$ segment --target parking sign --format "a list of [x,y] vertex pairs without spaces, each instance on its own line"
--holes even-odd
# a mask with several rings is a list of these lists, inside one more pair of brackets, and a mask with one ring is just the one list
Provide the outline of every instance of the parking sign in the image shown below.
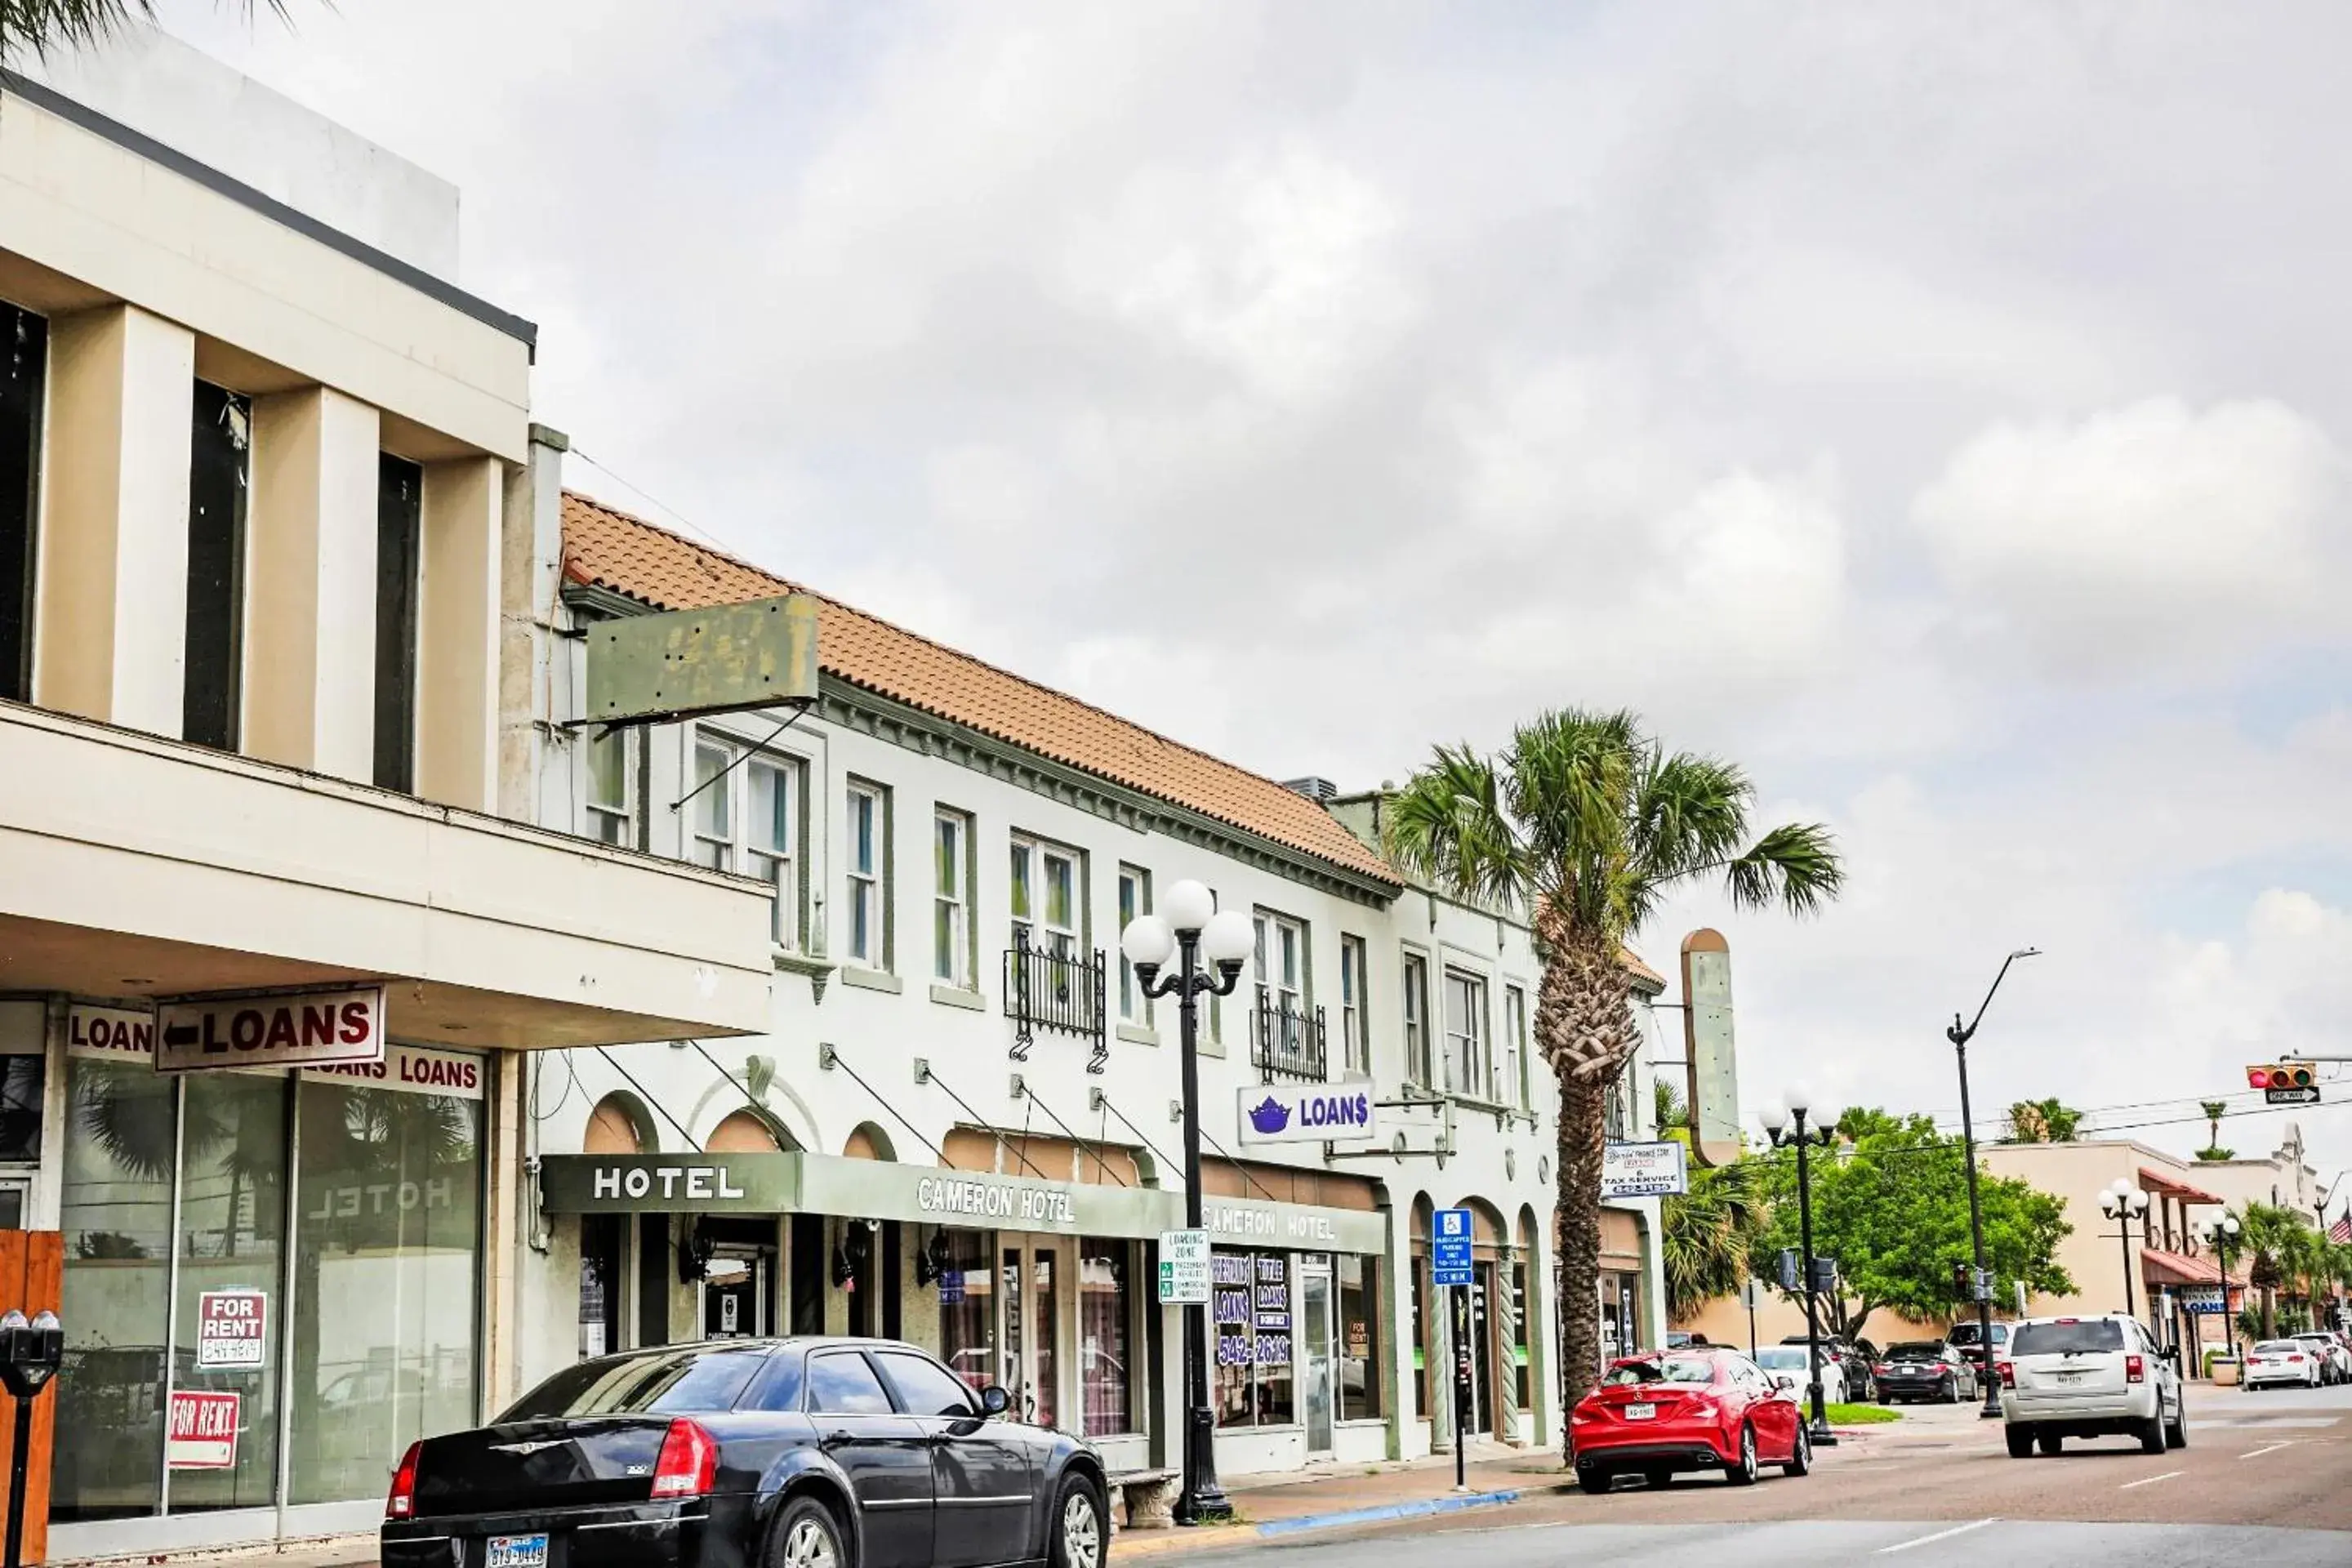
[[1472,1282],[1472,1255],[1473,1237],[1471,1213],[1467,1208],[1453,1208],[1434,1212],[1432,1262],[1434,1284],[1440,1287],[1468,1287]]

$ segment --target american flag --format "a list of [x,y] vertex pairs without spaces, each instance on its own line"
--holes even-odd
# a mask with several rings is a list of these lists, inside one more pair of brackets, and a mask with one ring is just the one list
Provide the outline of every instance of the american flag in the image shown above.
[[2352,1209],[2347,1209],[2347,1214],[2336,1221],[2328,1233],[2328,1239],[2335,1244],[2352,1244]]

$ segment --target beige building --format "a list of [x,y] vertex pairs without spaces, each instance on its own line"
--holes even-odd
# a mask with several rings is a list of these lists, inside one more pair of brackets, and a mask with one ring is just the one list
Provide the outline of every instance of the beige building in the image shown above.
[[[535,458],[561,441],[529,422],[533,328],[455,286],[457,194],[444,184],[156,35],[140,33],[105,56],[0,84],[0,1226],[62,1230],[68,1363],[56,1392],[50,1558],[146,1552],[372,1527],[389,1468],[415,1436],[476,1419],[512,1392],[513,1259],[526,1132],[515,1051],[763,1030],[770,1016],[769,904],[756,883],[537,826],[529,786],[550,732],[532,720],[542,677],[527,628],[554,588],[528,567],[560,500]],[[188,1023],[188,1070],[158,1070],[159,1000],[196,997],[219,1005],[221,1041]],[[317,1066],[336,1014],[283,994],[323,986],[344,991],[374,1060]]]

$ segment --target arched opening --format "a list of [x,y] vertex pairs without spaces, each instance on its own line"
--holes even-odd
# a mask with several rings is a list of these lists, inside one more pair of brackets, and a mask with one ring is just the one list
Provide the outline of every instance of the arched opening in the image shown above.
[[758,1153],[783,1152],[792,1142],[772,1121],[749,1107],[736,1110],[719,1121],[706,1139],[705,1149],[711,1152],[736,1153]]
[[1416,1414],[1430,1424],[1433,1443],[1450,1427],[1450,1415],[1435,1407],[1434,1389],[1451,1386],[1443,1379],[1444,1321],[1432,1314],[1433,1290],[1431,1279],[1430,1246],[1434,1205],[1425,1192],[1412,1198],[1409,1212],[1409,1278],[1406,1286],[1409,1312],[1407,1327]]
[[862,1122],[852,1131],[843,1147],[843,1156],[849,1158],[885,1162],[896,1162],[895,1149],[886,1131],[873,1121]]
[[658,1152],[650,1117],[638,1099],[625,1091],[615,1091],[602,1098],[591,1111],[583,1141],[583,1151],[589,1154],[620,1155]]
[[1547,1306],[1552,1289],[1542,1224],[1532,1205],[1523,1205],[1519,1211],[1514,1259],[1516,1304],[1519,1307],[1517,1360],[1518,1402],[1528,1426],[1528,1441],[1540,1445],[1554,1442],[1555,1436],[1546,1418],[1548,1406],[1551,1405],[1549,1371],[1553,1364],[1550,1338],[1546,1331]]

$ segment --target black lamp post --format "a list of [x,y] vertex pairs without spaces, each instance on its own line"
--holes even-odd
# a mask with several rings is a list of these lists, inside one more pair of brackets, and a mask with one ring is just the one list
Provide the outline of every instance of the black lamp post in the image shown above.
[[[1122,932],[1121,946],[1145,997],[1175,996],[1180,1020],[1183,1148],[1187,1227],[1203,1229],[1198,1084],[1198,1008],[1202,995],[1231,995],[1239,983],[1244,962],[1255,948],[1255,931],[1248,916],[1239,911],[1217,912],[1212,891],[1196,880],[1185,879],[1170,886],[1161,900],[1161,912],[1136,917]],[[1233,1508],[1217,1478],[1213,1444],[1213,1415],[1208,1394],[1208,1306],[1184,1307],[1184,1369],[1187,1407],[1183,1436],[1183,1487],[1173,1513],[1178,1524],[1220,1523],[1232,1518]],[[1163,977],[1160,973],[1173,958],[1177,966]]]
[[2218,1251],[2226,1340],[2231,1359],[2239,1363],[2242,1387],[2243,1362],[2240,1355],[2237,1315],[2231,1306],[2230,1249],[2242,1229],[2237,1216],[2225,1213],[2205,1223],[2204,1232]]
[[1957,1049],[1972,1239],[1974,1273],[1971,1285],[1979,1305],[1980,1370],[1984,1398],[1980,1417],[2000,1418],[2001,1414],[1992,1346],[1990,1279],[1985,1252],[1969,1084],[1967,1047],[2011,964],[2020,958],[2040,955],[2039,948],[2015,950],[2006,958],[1975,1017],[1964,1026],[1957,1013],[1946,1035]]
[[1814,1447],[1833,1447],[1838,1442],[1827,1421],[1821,1370],[1822,1352],[1810,1205],[1809,1147],[1827,1147],[1835,1140],[1833,1127],[1807,1128],[1810,1097],[1801,1089],[1791,1089],[1780,1103],[1769,1105],[1759,1114],[1773,1147],[1795,1147],[1800,1194],[1801,1243],[1810,1373],[1811,1439]]
[[2127,1178],[2120,1178],[2101,1194],[2100,1204],[2101,1213],[2116,1224],[2116,1233],[2121,1247],[2126,1294],[2126,1316],[2137,1316],[2132,1279],[2132,1261],[2130,1245],[2133,1223],[2145,1215],[2148,1205],[2147,1195]]

